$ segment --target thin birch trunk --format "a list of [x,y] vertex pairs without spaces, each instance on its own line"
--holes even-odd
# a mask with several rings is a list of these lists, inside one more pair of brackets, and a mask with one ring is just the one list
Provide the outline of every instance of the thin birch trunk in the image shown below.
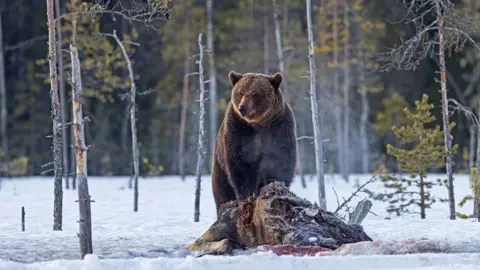
[[446,72],[444,50],[444,20],[441,6],[439,0],[435,0],[436,6],[438,33],[439,51],[440,71],[441,79],[440,81],[441,85],[442,107],[443,122],[444,136],[446,156],[446,171],[448,179],[448,194],[449,200],[450,220],[456,220],[455,204],[454,191],[452,169],[452,156],[451,152],[452,146],[452,141],[453,137],[450,133],[449,124],[448,111],[447,100],[446,77]]
[[340,100],[339,74],[338,59],[338,20],[338,0],[334,0],[333,21],[332,23],[333,55],[334,76],[333,81],[333,94],[335,107],[334,112],[335,124],[335,128],[337,148],[337,161],[339,168],[339,172],[343,175],[345,171],[344,164],[344,158],[343,156],[344,152],[343,148],[342,128],[342,124]]
[[[179,142],[178,161],[179,172],[183,181],[185,180],[185,150],[186,132],[187,114],[189,94],[189,85],[190,63],[189,59],[190,53],[190,44],[188,41],[185,50],[184,70],[183,87],[181,109]],[[187,30],[188,32],[188,26],[186,26]],[[188,23],[185,24],[188,25]]]
[[205,129],[204,128],[204,116],[205,112],[204,103],[205,98],[204,79],[203,59],[203,55],[204,49],[202,43],[202,33],[200,33],[198,37],[198,42],[200,54],[199,55],[199,60],[197,61],[199,68],[199,74],[200,94],[199,103],[200,101],[199,124],[199,134],[197,148],[197,154],[196,177],[195,202],[194,203],[194,222],[198,222],[200,215],[200,204],[201,182],[201,176],[203,171],[205,155],[204,146]]
[[[478,122],[477,125],[477,140],[476,163],[477,179],[473,180],[476,181],[476,185],[474,186],[477,187],[480,180],[479,178],[480,162],[480,125]],[[480,192],[475,188],[474,191],[475,191],[474,198],[477,198],[474,201],[475,206],[474,207],[474,214],[476,214],[477,220],[479,223],[480,221],[480,200],[479,196],[478,196]],[[479,102],[478,113],[477,115],[480,115],[480,100]]]
[[92,237],[91,203],[87,176],[87,148],[85,144],[84,125],[82,107],[83,93],[81,77],[81,69],[78,55],[78,51],[75,45],[70,44],[70,50],[72,70],[72,87],[73,127],[75,139],[76,165],[76,176],[78,183],[79,223],[79,232],[78,234],[80,246],[80,256],[82,260],[86,254],[93,254]]
[[343,117],[344,115],[343,124],[343,153],[344,170],[342,174],[343,178],[347,181],[349,180],[349,154],[348,150],[349,142],[349,123],[350,109],[349,105],[350,79],[350,43],[349,12],[349,8],[345,3],[344,10],[344,29],[345,33],[344,52],[344,62],[345,68],[344,72],[343,105]]
[[60,112],[60,104],[58,92],[57,71],[56,64],[56,45],[54,15],[54,5],[53,0],[46,0],[47,8],[47,15],[49,35],[49,40],[48,44],[49,52],[49,67],[51,91],[50,90],[52,111],[51,111],[53,122],[53,155],[54,177],[54,219],[53,230],[62,230],[62,219],[63,201],[62,178],[63,171],[62,164],[62,120]]
[[362,173],[368,173],[370,168],[370,150],[368,146],[367,129],[368,117],[370,109],[370,105],[369,105],[367,89],[365,79],[365,52],[362,50],[359,60],[358,68],[360,89],[361,99],[361,105],[362,109],[360,119],[360,128],[359,126],[360,134],[361,145],[362,159]]
[[[469,166],[470,164],[470,183],[473,187],[474,191],[474,195],[473,216],[477,217],[479,212],[478,211],[478,202],[479,204],[477,193],[478,174],[478,170],[480,163],[479,155],[480,151],[480,147],[478,144],[476,150],[477,158],[476,169],[475,167],[476,173],[472,175],[472,170],[475,165],[475,133],[480,136],[480,124],[479,126],[477,122],[477,132],[475,132],[475,123],[471,123],[469,130],[470,130],[470,149],[474,154],[469,153],[470,155]],[[480,106],[479,107],[479,113],[480,111]],[[477,141],[479,139],[477,136]],[[480,105],[480,101],[479,104]]]
[[278,5],[276,0],[272,0],[274,16],[275,36],[277,50],[278,64],[280,72],[284,75],[283,85],[282,88],[285,98],[286,101],[289,102],[289,92],[287,80],[285,70],[284,56],[283,51],[283,47],[281,39],[280,21],[280,17]]
[[[213,156],[213,150],[216,139],[217,133],[217,105],[216,107],[217,99],[217,88],[216,71],[214,51],[213,38],[213,0],[207,0],[207,41],[209,65],[209,105],[209,125],[210,129],[209,144],[209,152],[211,157]],[[214,160],[210,158],[206,161]]]
[[[0,108],[0,120],[1,124],[0,127],[1,145],[3,153],[3,160],[4,164],[9,164],[9,156],[10,158],[9,151],[8,143],[7,124],[8,119],[7,116],[7,97],[6,93],[5,70],[4,54],[3,41],[3,34],[2,17],[2,13],[0,10]],[[8,174],[8,169],[6,173]]]
[[113,36],[121,49],[122,53],[127,64],[131,86],[129,97],[130,97],[130,115],[132,142],[133,171],[134,198],[134,212],[138,212],[138,189],[139,167],[139,151],[137,138],[136,117],[136,86],[135,82],[134,73],[131,61],[122,42],[121,42],[116,33],[116,30],[113,31]]
[[[58,20],[57,25],[57,36],[58,40],[57,42],[58,50],[59,88],[60,96],[61,112],[62,124],[65,125],[66,120],[66,103],[65,88],[64,67],[62,53],[62,29],[61,20]],[[68,130],[66,126],[62,127],[62,139],[63,145],[62,149],[63,155],[63,164],[65,179],[65,185],[66,189],[69,189],[69,178],[68,149],[67,134]],[[61,9],[60,0],[55,0],[55,4],[56,16],[59,17],[61,16]]]
[[316,96],[316,71],[314,51],[314,43],[312,30],[311,9],[311,0],[306,0],[307,16],[308,37],[309,45],[309,55],[310,77],[310,87],[309,91],[311,104],[312,116],[312,121],[314,133],[315,156],[316,172],[317,179],[318,183],[318,188],[319,202],[321,209],[325,210],[327,209],[326,202],[324,174],[323,161],[323,145],[321,131],[320,133],[319,121],[318,104]]

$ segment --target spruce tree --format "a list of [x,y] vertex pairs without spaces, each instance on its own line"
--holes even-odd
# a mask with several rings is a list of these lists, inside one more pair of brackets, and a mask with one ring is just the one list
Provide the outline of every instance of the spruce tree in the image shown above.
[[[423,220],[426,216],[426,209],[438,200],[428,190],[437,185],[442,185],[447,182],[439,179],[435,181],[430,181],[426,179],[429,170],[441,168],[445,166],[445,152],[443,142],[443,132],[437,124],[432,128],[428,128],[436,119],[431,111],[435,105],[428,103],[428,95],[424,94],[422,100],[415,102],[415,108],[413,112],[409,108],[404,108],[403,111],[410,122],[402,127],[393,126],[392,130],[403,148],[399,148],[395,147],[390,144],[387,145],[387,153],[395,157],[398,163],[400,171],[409,174],[410,178],[399,177],[392,175],[385,175],[381,176],[381,180],[388,191],[384,193],[374,195],[373,193],[369,192],[374,199],[384,201],[388,201],[389,205],[387,209],[387,213],[396,213],[398,217],[402,213],[410,213],[415,206],[420,207],[420,215]],[[458,150],[458,145],[455,145],[452,149],[455,154]],[[449,129],[452,129],[456,123],[451,122]],[[440,197],[439,201],[447,201]]]

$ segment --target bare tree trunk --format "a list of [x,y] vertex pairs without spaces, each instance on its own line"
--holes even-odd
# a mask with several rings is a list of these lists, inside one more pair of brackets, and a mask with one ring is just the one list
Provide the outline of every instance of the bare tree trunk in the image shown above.
[[[183,87],[181,110],[179,142],[178,161],[178,165],[180,174],[183,181],[185,180],[185,173],[184,169],[185,165],[185,150],[186,132],[187,114],[189,94],[189,83],[190,63],[189,59],[190,53],[190,44],[188,41],[185,50],[184,70]],[[187,25],[189,23],[184,23]],[[185,27],[188,29],[188,26]]]
[[316,94],[316,69],[314,51],[314,42],[312,30],[311,9],[311,0],[306,0],[307,12],[307,25],[308,29],[309,51],[310,75],[310,89],[309,91],[311,104],[312,116],[312,121],[314,133],[315,156],[316,170],[316,174],[318,183],[319,203],[321,209],[326,210],[326,206],[325,183],[324,179],[323,156],[323,145],[321,131],[320,133],[319,121],[318,104]]
[[0,10],[0,101],[0,120],[1,124],[0,128],[1,140],[1,145],[3,153],[3,159],[4,164],[9,164],[9,157],[10,159],[8,143],[7,124],[8,119],[7,116],[7,97],[6,93],[5,70],[4,54],[3,41],[3,34],[2,17],[2,13]]
[[130,113],[131,130],[132,138],[132,152],[134,172],[133,176],[134,192],[134,212],[138,212],[138,188],[139,166],[139,151],[137,138],[136,119],[136,87],[133,68],[129,57],[122,42],[121,42],[116,33],[116,30],[113,31],[113,36],[121,49],[126,62],[129,73],[129,77],[131,85],[130,94],[130,105],[129,103]]
[[[217,91],[216,70],[214,54],[213,35],[213,0],[207,0],[207,41],[209,60],[209,69],[210,67],[209,76],[209,115],[210,128],[209,145],[210,145],[209,149],[210,157],[214,157],[213,156],[213,150],[216,139],[217,133]],[[212,158],[210,158],[206,161],[208,162],[212,160]]]
[[285,65],[284,60],[283,47],[281,39],[280,20],[279,8],[278,7],[277,2],[276,0],[272,0],[273,6],[274,18],[275,32],[275,36],[277,51],[277,55],[279,63],[278,62],[280,72],[284,75],[284,77],[282,89],[284,93],[285,99],[288,103],[289,101],[289,97],[288,80],[285,71]]
[[451,152],[452,146],[452,141],[453,137],[450,133],[449,125],[448,110],[447,100],[446,77],[446,72],[444,50],[444,20],[441,6],[439,0],[435,0],[437,17],[438,32],[439,52],[440,69],[441,81],[442,110],[443,120],[443,124],[446,155],[446,171],[448,179],[448,191],[449,201],[450,219],[452,220],[456,219],[455,204],[454,191],[452,169],[452,156]]
[[49,34],[49,68],[51,89],[50,93],[51,97],[52,114],[53,122],[53,155],[54,177],[54,219],[53,230],[62,230],[62,217],[63,201],[62,178],[63,171],[62,164],[62,120],[60,112],[60,104],[57,85],[56,52],[55,27],[54,18],[54,5],[53,0],[47,0],[47,15]]
[[344,61],[345,69],[344,73],[343,106],[344,115],[343,124],[343,148],[344,156],[343,160],[344,164],[344,170],[342,174],[343,178],[348,182],[349,178],[350,161],[349,160],[349,153],[348,149],[349,145],[349,123],[350,109],[349,105],[350,79],[350,43],[349,14],[349,8],[345,3],[344,10],[344,29],[345,33],[344,52]]
[[361,145],[362,159],[362,173],[368,173],[370,168],[370,150],[368,146],[367,129],[368,118],[370,107],[367,95],[367,89],[365,79],[365,54],[362,50],[359,60],[358,68],[360,89],[362,109],[360,119],[360,128],[359,126],[360,134]]
[[269,74],[269,66],[270,58],[269,49],[270,51],[269,44],[269,36],[270,38],[269,31],[269,17],[270,13],[268,11],[268,5],[265,5],[264,9],[263,22],[263,45],[264,65],[264,74]]
[[[480,124],[477,123],[477,141],[476,162],[476,173],[477,179],[473,179],[473,181],[477,181],[475,183],[477,184],[474,186],[477,187],[480,180],[479,174],[480,172]],[[475,192],[474,197],[477,200],[474,200],[474,213],[477,217],[477,221],[480,222],[480,202],[479,193],[480,193],[477,188],[474,189]],[[478,114],[476,115],[480,115],[480,103],[479,101]]]
[[[469,127],[469,169],[473,168],[475,165],[475,123],[469,121],[470,126]],[[472,181],[475,179],[471,179]]]
[[342,120],[341,116],[340,95],[339,79],[338,54],[338,2],[339,1],[335,0],[333,4],[334,6],[332,27],[333,33],[332,32],[333,46],[333,64],[334,68],[333,89],[334,105],[335,107],[334,112],[335,124],[335,128],[337,148],[337,161],[339,168],[339,172],[343,175],[345,171],[344,164],[344,150],[342,134]]
[[73,121],[73,127],[75,139],[76,165],[76,177],[78,180],[78,192],[79,214],[80,218],[79,223],[79,232],[78,234],[80,246],[80,256],[82,260],[86,254],[93,254],[92,237],[91,202],[89,192],[87,173],[87,148],[85,144],[84,127],[82,107],[83,93],[81,77],[81,68],[77,49],[74,45],[70,44],[70,50],[72,70],[72,89]]
[[[57,34],[58,42],[57,40],[58,52],[59,86],[60,97],[60,101],[62,124],[64,125],[62,129],[62,138],[63,146],[62,150],[63,156],[63,164],[65,179],[65,185],[66,189],[69,189],[69,180],[68,149],[67,134],[68,130],[66,125],[65,127],[66,117],[66,107],[65,86],[64,69],[62,53],[62,30],[61,19],[57,23]],[[55,0],[55,4],[56,16],[59,17],[61,16],[61,9],[60,0]]]
[[[75,190],[77,186],[77,175],[76,173],[77,155],[76,151],[71,151],[71,155],[72,171],[73,173],[75,170],[75,174],[72,177],[72,189]],[[77,28],[77,19],[76,15],[72,15],[72,42],[73,46],[76,46]],[[71,130],[71,136],[72,144],[75,148],[75,131],[73,127]],[[72,12],[76,12],[77,0],[71,0],[72,10]],[[72,93],[74,93],[74,86],[72,83]],[[74,115],[75,111],[73,109],[72,114],[72,120]]]
[[[74,150],[70,151],[70,161],[72,176],[72,180],[71,185],[72,183],[72,189],[75,190],[77,186],[76,179],[76,154]],[[74,145],[75,137],[73,128],[72,127],[70,134],[72,145]],[[72,115],[72,120],[73,118],[73,113]]]
[[198,61],[199,71],[200,96],[199,100],[200,104],[199,121],[199,134],[197,148],[197,154],[196,177],[195,202],[194,203],[194,222],[198,222],[200,215],[200,203],[201,181],[201,176],[203,171],[205,154],[204,147],[204,138],[205,134],[204,123],[204,116],[205,112],[204,105],[205,96],[203,68],[203,55],[202,36],[201,32],[198,37],[198,43],[200,52],[200,56]]

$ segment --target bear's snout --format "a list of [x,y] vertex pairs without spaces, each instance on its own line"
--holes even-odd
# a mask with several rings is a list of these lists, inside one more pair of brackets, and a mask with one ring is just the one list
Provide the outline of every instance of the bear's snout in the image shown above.
[[239,107],[239,111],[242,116],[245,116],[247,113],[247,107],[242,105],[240,106]]

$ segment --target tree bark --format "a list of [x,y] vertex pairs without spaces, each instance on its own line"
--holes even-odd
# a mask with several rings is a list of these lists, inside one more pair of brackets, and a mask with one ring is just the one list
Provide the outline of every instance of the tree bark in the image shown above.
[[[469,127],[469,169],[473,168],[475,165],[475,123],[469,121],[470,126]],[[471,179],[472,181],[474,180],[472,179]]]
[[[68,149],[67,134],[68,130],[66,125],[65,127],[66,119],[66,105],[65,88],[64,67],[62,53],[62,40],[63,42],[62,33],[62,29],[61,20],[59,20],[56,25],[57,29],[57,35],[58,41],[57,40],[58,51],[58,63],[59,83],[60,101],[61,117],[63,126],[62,130],[62,139],[63,145],[62,150],[63,164],[65,180],[65,185],[66,189],[69,189],[69,180]],[[60,0],[55,0],[55,4],[56,16],[59,17],[61,16],[61,9]]]
[[269,74],[270,55],[269,50],[270,52],[269,43],[270,36],[269,33],[269,15],[270,15],[267,4],[265,4],[264,8],[263,21],[263,45],[264,65],[264,74]]
[[49,34],[49,67],[51,91],[50,91],[52,111],[53,127],[53,155],[54,177],[54,219],[53,230],[62,230],[62,217],[63,201],[62,178],[63,171],[62,164],[62,120],[60,112],[60,104],[58,92],[56,60],[56,41],[55,34],[54,11],[54,5],[53,0],[47,0],[47,15]]
[[446,79],[446,72],[444,50],[444,21],[440,0],[435,0],[436,6],[438,33],[439,50],[440,72],[440,76],[442,104],[443,125],[444,133],[445,148],[446,162],[446,171],[448,179],[448,193],[449,201],[450,219],[455,221],[456,217],[455,207],[454,188],[453,182],[452,161],[452,156],[451,152],[452,146],[452,140],[453,138],[450,132],[449,125],[447,98]]
[[[180,175],[183,181],[185,180],[185,154],[186,132],[187,114],[189,95],[189,85],[190,63],[189,59],[190,53],[190,44],[187,40],[185,51],[184,70],[183,87],[181,107],[181,111],[179,137],[178,165]],[[185,23],[186,31],[188,31],[188,23]]]
[[[476,182],[477,186],[480,181],[479,173],[480,167],[480,124],[477,123],[477,142],[476,157],[476,161],[477,179],[472,179]],[[476,200],[474,208],[474,212],[477,216],[477,219],[479,223],[480,221],[480,200],[479,196],[478,196],[480,192],[477,190],[475,190],[476,192],[475,196]],[[477,115],[480,115],[480,100],[479,102],[478,113]],[[476,207],[476,212],[475,210]]]
[[74,45],[70,44],[70,50],[72,70],[72,90],[73,122],[73,128],[75,137],[76,163],[76,177],[78,180],[78,191],[79,213],[80,218],[79,223],[79,234],[78,234],[80,245],[80,256],[82,260],[86,254],[93,254],[92,237],[91,202],[89,192],[87,173],[87,148],[85,144],[84,125],[83,119],[82,104],[83,99],[80,62],[78,56],[78,50]]
[[[209,151],[211,157],[212,157],[217,134],[217,105],[216,107],[217,99],[217,88],[216,71],[214,51],[213,36],[213,0],[207,0],[207,41],[209,65],[210,72],[209,77],[209,116],[210,127],[209,146],[210,144]],[[209,157],[208,161],[213,160]]]
[[[1,145],[3,153],[2,159],[5,164],[9,164],[9,159],[10,157],[8,144],[7,123],[8,120],[7,115],[7,97],[6,93],[5,70],[4,54],[3,37],[2,14],[0,10],[0,108],[0,123],[1,121],[0,127]],[[8,174],[8,170],[6,173]]]
[[307,16],[307,26],[309,46],[309,56],[310,76],[310,87],[309,92],[311,104],[312,116],[312,122],[314,134],[315,157],[316,173],[318,184],[318,192],[320,208],[323,210],[327,209],[326,203],[325,184],[324,176],[323,157],[323,146],[322,137],[319,124],[319,120],[318,105],[316,94],[316,70],[314,50],[314,42],[312,30],[311,9],[311,0],[306,0]]
[[137,136],[136,119],[136,87],[134,73],[131,61],[122,42],[118,37],[114,29],[113,36],[121,49],[123,56],[127,64],[131,86],[129,97],[130,97],[130,105],[129,103],[130,113],[131,130],[132,140],[133,175],[134,195],[134,212],[138,212],[138,188],[139,166],[139,152]]
[[345,244],[372,240],[364,231],[360,224],[347,224],[330,212],[325,211],[317,206],[293,194],[286,186],[279,182],[274,182],[262,187],[259,196],[250,198],[240,202],[232,201],[223,205],[219,217],[205,233],[186,248],[191,251],[202,251],[219,254],[230,253],[235,249],[250,249],[265,245],[278,247],[283,245],[287,245],[294,248],[307,247],[322,247],[328,250],[334,250]]
[[202,33],[200,33],[198,37],[198,42],[200,54],[198,62],[199,70],[200,97],[199,100],[200,104],[199,121],[199,134],[197,148],[197,154],[196,177],[195,202],[194,203],[194,222],[198,222],[200,215],[200,203],[201,181],[201,176],[203,171],[205,154],[204,147],[204,138],[205,134],[204,123],[204,116],[205,112],[204,103],[205,98],[203,61],[203,51],[204,51],[202,43]]
[[342,176],[347,182],[349,179],[349,170],[350,165],[348,148],[349,144],[349,122],[350,111],[349,102],[350,96],[349,97],[350,88],[350,43],[349,12],[349,8],[345,3],[344,10],[344,29],[345,33],[344,52],[344,62],[345,68],[344,72],[343,105],[343,147],[344,156],[343,160],[344,164],[344,170]]
[[273,5],[275,33],[276,46],[277,48],[278,65],[280,72],[283,74],[284,78],[282,85],[283,85],[282,88],[286,102],[288,103],[290,101],[289,96],[288,80],[285,71],[285,65],[284,60],[283,47],[281,39],[280,18],[279,9],[276,0],[272,0]]
[[360,134],[361,145],[362,159],[362,173],[368,173],[370,169],[370,150],[368,145],[367,128],[368,118],[370,107],[368,98],[368,94],[365,79],[365,54],[362,50],[359,60],[358,68],[360,89],[361,99],[361,105],[362,109],[360,117],[360,128],[359,126]]
[[333,16],[332,29],[333,33],[332,34],[333,44],[332,48],[333,52],[333,62],[334,70],[333,87],[334,107],[335,129],[337,148],[337,160],[339,172],[343,175],[345,171],[344,164],[344,150],[342,134],[342,120],[341,116],[340,95],[339,78],[338,55],[338,0],[335,0],[333,4],[334,5]]
[[[72,19],[72,45],[76,47],[77,27],[77,16],[73,14]],[[72,172],[76,171],[77,158],[77,154],[76,151],[71,151]],[[75,190],[77,186],[77,177],[76,172],[72,177],[72,189]],[[72,10],[72,12],[76,12],[77,0],[71,0]],[[71,130],[71,136],[72,144],[75,145],[73,142],[75,142],[75,131],[73,127]],[[74,86],[72,83],[72,94],[74,90]],[[73,110],[72,112],[72,119],[75,112]]]

